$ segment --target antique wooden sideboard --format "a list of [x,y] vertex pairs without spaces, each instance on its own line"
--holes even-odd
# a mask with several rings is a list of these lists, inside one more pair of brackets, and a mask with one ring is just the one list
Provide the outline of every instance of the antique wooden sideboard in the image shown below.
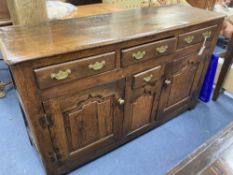
[[169,6],[160,8],[144,8],[75,19],[47,22],[40,25],[28,27],[21,27],[13,26],[0,29],[0,45],[6,62],[9,66],[12,73],[19,100],[25,115],[25,122],[31,141],[38,151],[48,174],[52,175],[63,174],[97,157],[158,126],[184,111],[195,107],[200,88],[202,84],[207,67],[224,19],[224,15],[195,8],[182,6]]

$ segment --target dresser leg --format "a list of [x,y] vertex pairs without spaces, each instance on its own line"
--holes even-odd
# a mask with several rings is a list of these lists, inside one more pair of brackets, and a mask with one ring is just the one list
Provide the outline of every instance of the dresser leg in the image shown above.
[[194,109],[195,109],[196,105],[198,104],[198,100],[194,99],[191,103],[188,109],[190,111]]

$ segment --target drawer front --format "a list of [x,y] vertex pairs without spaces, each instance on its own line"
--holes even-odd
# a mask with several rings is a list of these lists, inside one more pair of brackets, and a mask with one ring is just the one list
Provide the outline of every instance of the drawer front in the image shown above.
[[178,48],[182,48],[195,44],[202,42],[204,42],[205,37],[208,39],[206,40],[211,40],[214,36],[215,33],[217,29],[217,26],[213,26],[206,28],[202,29],[187,33],[183,34],[180,35],[178,41]]
[[155,42],[142,45],[134,47],[127,49],[122,50],[122,62],[123,66],[132,65],[130,64],[135,64],[135,63],[150,59],[165,55],[169,54],[174,52],[176,48],[176,39],[175,37],[173,38],[167,39]]
[[108,53],[91,57],[82,59],[80,60],[72,61],[47,67],[41,68],[34,70],[35,72],[39,87],[42,89],[67,82],[72,80],[79,79],[112,70],[116,67],[115,52],[112,52]]
[[133,88],[138,88],[144,86],[144,85],[154,83],[161,78],[164,73],[164,66],[157,66],[157,67],[150,69],[141,73],[137,74],[133,76]]

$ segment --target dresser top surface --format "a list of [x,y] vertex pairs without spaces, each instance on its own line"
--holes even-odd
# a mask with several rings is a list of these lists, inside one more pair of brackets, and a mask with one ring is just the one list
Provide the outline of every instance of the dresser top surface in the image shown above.
[[36,59],[57,55],[87,49],[108,45],[142,37],[156,34],[185,27],[225,17],[218,13],[203,10],[195,8],[177,5],[179,6],[170,6],[159,8],[154,7],[137,9],[94,16],[75,19],[60,20],[44,23],[36,26],[26,27],[13,26],[9,27],[4,27],[0,29],[0,46],[5,60],[9,65]]

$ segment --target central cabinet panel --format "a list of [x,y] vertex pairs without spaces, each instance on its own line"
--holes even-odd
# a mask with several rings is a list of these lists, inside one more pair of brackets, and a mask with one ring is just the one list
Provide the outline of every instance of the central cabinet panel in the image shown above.
[[142,132],[154,122],[154,118],[156,115],[158,107],[158,104],[161,87],[161,78],[164,73],[164,66],[161,65],[141,73],[135,75],[127,79],[126,84],[126,99],[127,99],[125,107],[128,110],[125,110],[124,130],[124,134],[127,136],[138,133]]

